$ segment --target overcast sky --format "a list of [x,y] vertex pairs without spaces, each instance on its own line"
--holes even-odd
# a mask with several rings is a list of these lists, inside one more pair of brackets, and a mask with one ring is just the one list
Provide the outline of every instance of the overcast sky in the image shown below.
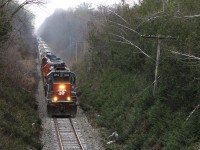
[[[55,10],[55,9],[59,8],[66,9],[70,8],[74,8],[84,2],[87,3],[92,4],[93,8],[94,7],[97,5],[111,5],[117,3],[117,4],[121,2],[121,0],[46,0],[48,1],[46,5],[45,3],[45,6],[42,6],[40,7],[36,5],[32,6],[26,6],[27,9],[29,9],[36,15],[35,24],[36,29],[40,28],[39,27],[46,18],[52,14]],[[126,0],[126,2],[130,3],[134,3],[132,2],[135,1],[137,2],[139,0]],[[20,3],[24,2],[26,0],[19,0]]]

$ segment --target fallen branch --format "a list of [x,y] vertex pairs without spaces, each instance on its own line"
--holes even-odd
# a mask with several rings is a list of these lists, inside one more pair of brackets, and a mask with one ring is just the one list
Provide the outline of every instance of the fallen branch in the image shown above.
[[200,106],[200,104],[198,104],[190,114],[185,121],[185,122],[189,120],[189,119],[192,115]]

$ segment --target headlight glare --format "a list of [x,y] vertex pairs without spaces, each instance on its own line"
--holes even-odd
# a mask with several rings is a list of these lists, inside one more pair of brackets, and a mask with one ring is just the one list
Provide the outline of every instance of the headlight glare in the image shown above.
[[53,96],[53,100],[55,103],[58,99],[59,98],[55,96],[54,98]]
[[67,97],[67,100],[70,101],[71,99],[71,97]]
[[59,85],[59,89],[63,90],[64,89],[66,88],[65,85]]

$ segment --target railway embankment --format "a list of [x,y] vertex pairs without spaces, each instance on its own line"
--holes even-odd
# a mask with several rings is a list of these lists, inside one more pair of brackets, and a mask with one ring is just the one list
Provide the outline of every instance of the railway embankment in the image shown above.
[[[187,105],[185,105],[183,99],[178,105],[179,97],[171,99],[168,97],[171,95],[165,95],[168,93],[177,93],[171,89],[176,89],[179,87],[169,89],[163,93],[163,89],[158,88],[158,96],[154,97],[152,95],[153,84],[142,76],[137,74],[124,74],[124,72],[109,69],[102,72],[90,73],[82,72],[78,72],[79,76],[79,93],[81,106],[87,115],[91,124],[100,130],[105,149],[111,149],[115,150],[126,149],[161,149],[165,147],[172,149],[180,148],[183,149],[199,149],[199,109],[195,103],[187,100],[186,99]],[[117,132],[118,136],[112,144],[108,144],[109,140],[108,138],[113,132]],[[182,88],[178,90],[182,96],[191,93],[186,91],[183,94]],[[83,70],[84,66],[80,68]],[[164,95],[161,97],[161,93]]]
[[40,134],[41,130],[40,126],[41,120],[39,117],[37,110],[37,103],[34,95],[37,88],[37,78],[36,71],[35,58],[36,46],[34,42],[34,37],[32,36],[33,30],[31,23],[33,18],[31,13],[27,10],[23,9],[17,1],[1,1],[0,12],[0,78],[0,139],[0,150],[25,150],[29,149],[34,150],[38,150],[42,148],[40,141]]
[[8,51],[1,60],[0,87],[0,120],[1,118],[0,127],[0,135],[1,139],[0,144],[0,149],[4,150],[9,149],[41,149],[40,138],[41,126],[40,128],[41,120],[38,114],[38,106],[35,97],[35,92],[37,88],[37,84],[38,78],[36,74],[35,61],[35,57],[32,53],[28,53],[30,49],[34,51],[32,48],[26,45],[28,49],[22,48],[24,51],[24,53],[27,57],[22,58],[21,52],[17,49],[9,49]]

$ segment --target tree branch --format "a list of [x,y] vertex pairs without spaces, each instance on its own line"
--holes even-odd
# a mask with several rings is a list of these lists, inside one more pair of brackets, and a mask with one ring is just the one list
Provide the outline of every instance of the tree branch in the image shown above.
[[7,1],[3,0],[1,2],[0,8],[5,8],[3,7],[12,1],[13,0],[5,0]]
[[110,34],[120,38],[124,40],[126,42],[128,43],[126,44],[129,44],[135,47],[140,51],[146,56],[151,59],[155,61],[153,58],[152,58],[147,54],[140,48],[136,45],[130,41],[128,40],[124,37],[116,34],[110,33]]
[[42,1],[44,0],[26,0],[22,3],[21,3],[11,15],[11,18],[13,18],[17,12],[25,6],[27,5],[34,4],[41,5],[46,3]]
[[193,55],[181,53],[176,51],[168,50],[169,51],[172,53],[177,54],[191,58],[195,59],[200,60],[200,58]]
[[136,31],[131,28],[121,24],[110,20],[106,20],[112,23],[114,23],[119,26],[123,27],[130,30],[131,31],[132,31],[140,36],[142,35],[140,33]]
[[111,10],[106,7],[108,10],[109,11],[113,13],[121,19],[127,24],[129,24],[123,17]]
[[176,16],[173,17],[177,18],[195,18],[200,17],[200,14],[197,15],[185,16],[180,17]]

